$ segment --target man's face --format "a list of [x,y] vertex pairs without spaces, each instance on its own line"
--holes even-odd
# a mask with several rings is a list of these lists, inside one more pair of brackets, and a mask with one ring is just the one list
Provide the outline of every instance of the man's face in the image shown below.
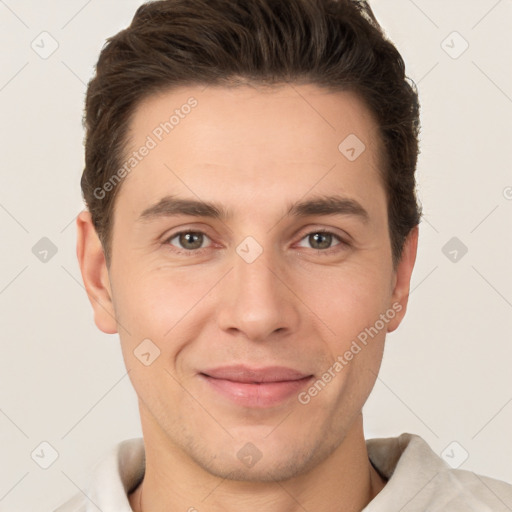
[[[379,173],[381,158],[377,128],[370,113],[356,96],[348,92],[330,93],[315,86],[263,88],[188,87],[151,97],[138,107],[131,126],[130,151],[136,151],[151,138],[156,144],[126,177],[116,201],[109,281],[117,324],[98,307],[96,321],[105,330],[119,330],[125,362],[139,399],[144,435],[171,446],[217,476],[249,480],[283,479],[302,473],[332,453],[356,425],[379,370],[386,332],[396,329],[405,311],[406,299],[396,285],[402,279],[393,271],[385,192]],[[170,199],[213,204],[221,213],[220,217],[199,209],[183,211],[176,202],[153,206]],[[157,128],[192,97],[198,105],[180,110],[179,120],[168,134]],[[403,271],[407,285],[412,267]]]

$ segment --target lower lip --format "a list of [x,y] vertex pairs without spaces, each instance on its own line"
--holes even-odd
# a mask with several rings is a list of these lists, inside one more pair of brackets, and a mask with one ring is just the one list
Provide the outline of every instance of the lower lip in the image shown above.
[[313,377],[311,376],[298,380],[260,383],[245,383],[213,378],[204,374],[199,374],[214,390],[241,406],[260,408],[270,407],[278,405],[295,395],[310,382]]

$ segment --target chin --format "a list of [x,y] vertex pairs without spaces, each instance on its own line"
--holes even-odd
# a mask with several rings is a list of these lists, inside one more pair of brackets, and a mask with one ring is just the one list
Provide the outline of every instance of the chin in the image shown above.
[[326,457],[330,450],[327,448],[312,450],[303,446],[292,449],[283,445],[279,451],[275,447],[263,446],[261,451],[249,441],[233,454],[232,444],[226,449],[230,452],[220,455],[209,450],[188,451],[191,458],[205,471],[216,477],[233,481],[248,482],[274,482],[285,481],[305,473],[318,464],[319,460]]
[[268,461],[264,464],[261,460],[254,467],[244,467],[244,465],[235,459],[232,463],[224,464],[207,463],[203,465],[203,469],[212,475],[216,477],[233,481],[246,482],[261,482],[259,483],[286,481],[302,473],[302,466],[291,460],[287,460],[284,464],[272,461]]

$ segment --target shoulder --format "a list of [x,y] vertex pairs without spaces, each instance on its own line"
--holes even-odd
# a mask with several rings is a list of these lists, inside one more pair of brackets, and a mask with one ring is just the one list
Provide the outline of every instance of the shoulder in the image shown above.
[[106,454],[97,461],[85,491],[77,493],[53,512],[95,512],[99,510],[121,512],[128,512],[132,510],[129,504],[128,493],[138,485],[143,476],[145,469],[145,455],[143,438],[133,438],[121,442],[116,445]]
[[512,508],[512,485],[469,471],[447,468],[434,476],[424,491],[430,507],[434,510],[448,510],[454,512],[472,510],[477,510],[481,512],[510,512]]
[[510,512],[512,508],[512,485],[466,470],[454,469],[435,453],[421,437],[407,433],[394,438],[371,439],[367,441],[369,457],[376,468],[388,481],[383,489],[366,508],[365,512],[392,510],[400,510],[404,512],[418,512],[426,510],[430,512],[479,510],[479,512]]
[[82,493],[78,493],[69,500],[53,511],[54,512],[86,512],[87,502],[85,497]]

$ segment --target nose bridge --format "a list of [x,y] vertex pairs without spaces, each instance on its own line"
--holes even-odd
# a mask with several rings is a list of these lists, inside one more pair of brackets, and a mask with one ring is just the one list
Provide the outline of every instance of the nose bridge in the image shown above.
[[265,296],[267,300],[275,299],[278,292],[278,280],[274,268],[276,267],[275,260],[267,249],[252,262],[246,260],[242,257],[235,258],[233,277],[236,281],[236,287],[241,299],[246,294],[245,299],[253,297],[258,301]]
[[293,302],[293,296],[282,282],[284,276],[280,276],[278,255],[269,249],[265,250],[257,248],[253,241],[249,240],[239,245],[233,258],[233,268],[229,275],[223,291],[224,297],[220,300],[223,304],[219,313],[219,326],[224,330],[235,330],[244,333],[246,337],[255,340],[263,340],[277,330],[286,330],[295,329],[299,317],[296,310],[296,306]]

